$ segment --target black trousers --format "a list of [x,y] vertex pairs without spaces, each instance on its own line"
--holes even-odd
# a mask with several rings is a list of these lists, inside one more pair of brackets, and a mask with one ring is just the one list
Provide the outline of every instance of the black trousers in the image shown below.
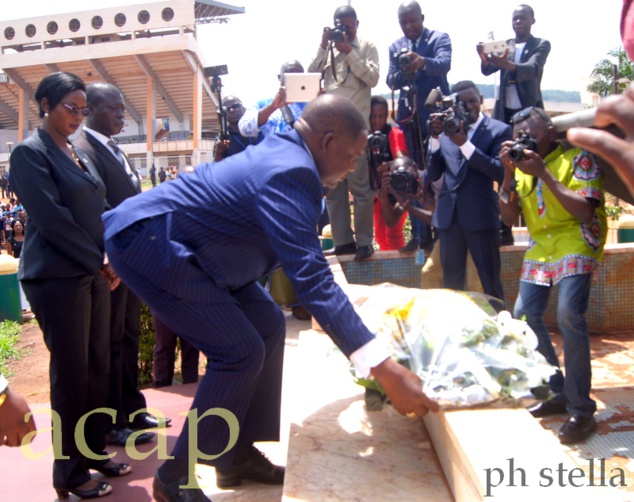
[[141,300],[122,283],[111,294],[111,352],[109,406],[118,411],[114,428],[119,429],[127,426],[131,414],[146,407],[146,401],[144,396],[138,388],[138,361],[140,330]]
[[[110,294],[108,284],[100,273],[93,276],[85,275],[69,278],[22,281],[22,287],[43,332],[44,340],[50,354],[50,390],[52,410],[59,415],[59,428],[53,429],[53,444],[61,443],[61,452],[67,459],[55,458],[53,466],[53,484],[55,488],[72,488],[83,484],[90,479],[85,457],[79,450],[79,445],[75,438],[75,430],[78,423],[88,412],[108,405],[108,383],[110,360]],[[100,412],[89,417],[78,439],[94,453],[101,454],[105,448],[105,438],[111,418]]]

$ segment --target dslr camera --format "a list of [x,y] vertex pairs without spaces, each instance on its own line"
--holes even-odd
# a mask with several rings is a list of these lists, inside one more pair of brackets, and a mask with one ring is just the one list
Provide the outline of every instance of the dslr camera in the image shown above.
[[376,131],[368,136],[368,140],[366,148],[366,156],[368,160],[370,185],[373,190],[378,190],[381,186],[381,180],[378,174],[378,168],[382,163],[390,158],[388,144],[388,140],[387,136],[379,131]]
[[344,42],[344,33],[349,37],[350,35],[347,26],[343,25],[340,20],[335,20],[335,24],[334,28],[330,29],[330,40],[334,42]]
[[410,51],[406,48],[403,48],[399,51],[393,53],[392,57],[395,62],[397,67],[398,67],[399,71],[405,71],[405,68],[409,66],[413,59],[409,55]]
[[463,102],[457,99],[457,95],[453,94],[449,96],[443,96],[439,87],[431,91],[425,103],[425,107],[431,112],[431,115],[441,115],[443,131],[446,134],[455,134],[460,128],[461,121],[467,124],[467,114]]
[[411,166],[401,164],[397,166],[394,165],[398,162],[394,161],[390,165],[390,186],[395,191],[404,194],[414,194],[417,192],[418,180],[409,167]]
[[536,152],[538,147],[535,138],[534,138],[524,131],[521,131],[516,139],[515,138],[509,152],[509,156],[515,161],[519,161],[524,159],[527,157],[524,153],[525,149],[531,150]]

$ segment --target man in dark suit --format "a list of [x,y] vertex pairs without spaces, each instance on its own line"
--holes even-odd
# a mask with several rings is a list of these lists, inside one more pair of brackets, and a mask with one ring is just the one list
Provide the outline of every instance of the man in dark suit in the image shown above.
[[[129,422],[130,415],[147,407],[145,398],[138,388],[138,352],[140,332],[140,321],[141,301],[122,283],[118,288],[111,292],[111,354],[110,399],[111,405],[117,412],[116,424],[107,439],[109,443],[124,446],[133,429],[145,429],[157,426],[159,422],[157,418],[143,411],[134,416],[133,422]],[[96,83],[87,86],[87,107],[89,111],[84,129],[74,142],[75,146],[85,152],[96,166],[106,188],[106,199],[109,207],[115,207],[128,198],[141,192],[140,176],[112,138],[121,132],[125,121],[125,107],[120,90],[112,84]],[[155,434],[144,433],[136,437],[136,445],[150,441]]]
[[[488,76],[500,70],[500,86],[493,113],[493,117],[510,125],[512,115],[527,107],[532,106],[544,109],[540,86],[544,67],[551,48],[549,41],[534,37],[531,33],[531,28],[535,21],[533,8],[525,4],[521,4],[513,11],[512,26],[515,33],[515,38],[507,40],[507,49],[504,54],[485,53],[483,44],[478,44],[477,50],[481,60],[481,70],[483,74]],[[511,227],[501,223],[501,245],[514,245],[514,240]]]
[[[390,66],[386,83],[394,90],[400,89],[398,108],[397,121],[406,134],[410,155],[419,166],[424,166],[426,142],[428,133],[427,126],[430,111],[424,106],[428,96],[433,89],[439,88],[444,96],[449,94],[447,75],[451,68],[452,47],[449,36],[445,33],[423,27],[424,17],[417,1],[406,1],[398,7],[398,19],[404,36],[395,41],[389,48]],[[401,251],[414,251],[420,247],[428,249],[432,243],[431,228],[418,220],[410,218],[412,229],[412,238]],[[397,55],[405,54],[410,62],[407,66],[401,67]],[[416,92],[411,92],[415,86]]]
[[[201,165],[192,173],[128,200],[104,216],[108,255],[117,273],[175,332],[189,340],[208,357],[207,369],[192,404],[192,411],[169,459],[160,467],[154,481],[154,496],[159,500],[207,501],[202,491],[196,487],[193,468],[197,460],[215,465],[218,487],[238,486],[244,478],[272,484],[283,483],[284,469],[273,465],[253,445],[254,441],[279,440],[281,385],[285,326],[283,313],[256,280],[281,264],[298,297],[363,376],[372,374],[384,389],[399,412],[423,415],[437,407],[423,394],[419,378],[391,359],[364,325],[335,281],[320,246],[316,228],[321,210],[322,186],[333,187],[354,169],[367,144],[366,120],[347,97],[325,94],[309,103],[291,132],[269,135],[263,142],[219,163]],[[199,414],[209,411],[208,416],[198,422]]]
[[527,107],[532,106],[543,108],[543,103],[540,87],[544,67],[551,48],[550,41],[534,37],[531,33],[531,27],[535,23],[534,12],[530,6],[522,4],[513,11],[512,24],[515,34],[515,38],[507,40],[507,49],[504,54],[485,53],[483,44],[478,44],[477,50],[481,60],[481,70],[484,75],[489,75],[501,71],[500,80],[499,95],[496,101],[494,110],[493,117],[508,124],[512,116],[519,111]]
[[493,181],[502,182],[505,172],[498,156],[503,142],[512,138],[511,127],[481,113],[482,95],[472,81],[460,81],[451,88],[464,109],[464,115],[456,132],[443,132],[443,120],[441,114],[432,114],[431,119],[430,160],[428,165],[429,177],[432,182],[444,177],[442,187],[438,196],[432,222],[440,237],[440,250],[444,287],[459,290],[464,290],[467,250],[471,253],[485,293],[504,300],[500,272],[499,235],[499,214],[498,196],[493,187]]

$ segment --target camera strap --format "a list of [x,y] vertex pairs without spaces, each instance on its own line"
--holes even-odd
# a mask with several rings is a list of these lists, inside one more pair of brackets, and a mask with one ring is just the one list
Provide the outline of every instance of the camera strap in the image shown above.
[[334,43],[331,41],[329,45],[329,49],[331,58],[331,72],[335,81],[339,84],[345,83],[350,73],[350,67],[351,66],[347,65],[347,71],[346,75],[342,81],[339,81],[337,77],[337,71],[335,62],[334,47]]

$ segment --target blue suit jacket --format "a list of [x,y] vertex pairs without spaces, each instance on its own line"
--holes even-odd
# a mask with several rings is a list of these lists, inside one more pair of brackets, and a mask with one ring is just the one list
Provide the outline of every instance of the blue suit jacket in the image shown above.
[[321,209],[322,185],[312,157],[296,131],[269,136],[261,143],[215,164],[202,164],[192,173],[126,200],[104,215],[106,246],[112,245],[111,238],[137,221],[152,218],[151,225],[154,238],[146,241],[136,238],[122,254],[126,264],[155,287],[187,301],[199,303],[227,302],[227,292],[250,284],[281,265],[293,284],[298,297],[347,356],[373,338],[354,311],[346,296],[335,282],[321,249],[316,230]]
[[[504,121],[505,94],[507,84],[511,81],[515,81],[522,108],[533,106],[544,108],[540,87],[544,67],[551,48],[550,42],[531,35],[527,41],[521,56],[520,63],[516,65],[516,72],[501,71],[499,94],[494,107],[493,118]],[[488,76],[501,69],[493,64],[485,64],[481,63],[481,72]],[[515,61],[515,39],[511,39],[506,42],[510,50],[506,59]]]
[[[418,90],[418,110],[421,129],[424,139],[426,132],[426,124],[430,112],[424,108],[424,104],[431,90],[439,86],[444,95],[449,95],[450,91],[447,76],[451,68],[451,59],[452,51],[450,37],[445,33],[424,28],[422,36],[416,52],[425,58],[426,63],[424,70],[417,71],[414,82]],[[389,51],[390,65],[387,80],[388,86],[394,80],[398,89],[406,83],[403,78],[395,78],[398,68],[392,56],[404,48],[409,50],[411,46],[411,41],[405,37],[401,37],[391,45]],[[406,119],[406,111],[400,101],[397,120]]]
[[441,145],[439,150],[431,154],[428,168],[431,181],[436,181],[444,174],[443,186],[437,198],[432,224],[439,229],[446,229],[450,227],[455,212],[459,225],[466,231],[492,230],[499,227],[499,214],[498,195],[493,189],[493,181],[502,182],[504,174],[504,169],[498,156],[503,142],[512,139],[512,132],[510,126],[485,116],[470,140],[476,148],[471,158],[467,161],[458,146],[448,137],[443,134],[439,137]]

